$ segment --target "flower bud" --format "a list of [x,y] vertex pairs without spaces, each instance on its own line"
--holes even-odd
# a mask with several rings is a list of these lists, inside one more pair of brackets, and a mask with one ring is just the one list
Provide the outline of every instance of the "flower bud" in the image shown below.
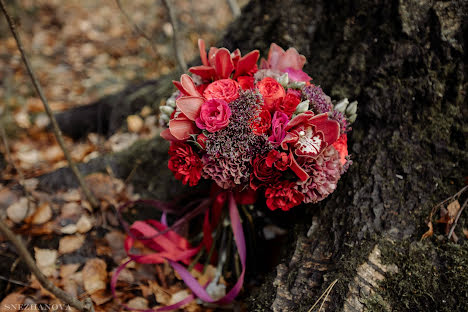
[[166,102],[166,106],[167,106],[175,108],[176,106],[176,102],[174,97],[171,97],[167,99]]
[[161,113],[160,118],[161,120],[165,122],[169,122],[170,121],[170,117],[168,115],[162,114]]
[[295,114],[298,114],[306,112],[309,108],[309,100],[306,100],[298,104],[297,108],[296,106]]
[[351,116],[347,118],[350,123],[352,123],[356,120],[357,116],[357,114],[353,114],[355,115],[351,115]]
[[349,102],[347,98],[345,98],[341,100],[335,105],[334,106],[334,110],[344,113]]
[[169,106],[161,106],[160,109],[161,112],[166,115],[171,116],[171,115],[174,111],[174,108]]
[[288,88],[298,89],[302,89],[305,86],[306,82],[302,81],[291,81],[293,82],[289,83]]
[[348,105],[346,109],[346,115],[350,116],[356,114],[357,110],[357,103],[358,105],[357,101],[354,101]]
[[284,74],[277,79],[277,80],[282,86],[286,88],[289,82],[289,78],[288,73],[284,73]]
[[197,136],[196,141],[200,146],[203,149],[207,148],[206,147],[206,143],[207,137],[202,133]]

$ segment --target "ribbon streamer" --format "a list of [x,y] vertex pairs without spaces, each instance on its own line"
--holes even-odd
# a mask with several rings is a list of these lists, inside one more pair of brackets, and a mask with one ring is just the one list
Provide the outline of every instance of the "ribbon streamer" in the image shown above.
[[[227,199],[228,205],[230,220],[235,242],[239,255],[242,267],[242,271],[237,282],[229,292],[222,298],[216,300],[211,297],[206,290],[208,283],[202,286],[181,263],[188,265],[194,255],[195,256],[203,245],[207,246],[211,246],[212,242],[204,238],[201,244],[197,247],[193,248],[187,240],[169,228],[166,222],[166,214],[164,212],[160,222],[156,220],[137,221],[129,228],[125,226],[128,236],[126,239],[124,247],[130,259],[118,267],[112,277],[111,282],[111,289],[114,297],[116,297],[116,286],[119,274],[130,263],[134,261],[139,263],[156,264],[167,261],[180,276],[187,286],[192,290],[192,294],[186,298],[174,304],[156,309],[133,309],[124,304],[125,309],[147,312],[155,311],[159,312],[177,309],[197,298],[209,303],[222,304],[230,303],[239,293],[243,285],[246,267],[246,248],[245,239],[239,214],[234,196],[232,192],[224,192],[214,196],[213,217],[210,223],[207,210],[204,225],[209,225],[211,229],[219,220],[221,210]],[[131,253],[131,249],[136,240],[140,241],[143,245],[157,252],[148,254],[137,254]],[[203,270],[203,265],[197,264],[194,268],[199,271]],[[205,237],[208,234],[211,238],[211,231],[208,233],[203,232]]]

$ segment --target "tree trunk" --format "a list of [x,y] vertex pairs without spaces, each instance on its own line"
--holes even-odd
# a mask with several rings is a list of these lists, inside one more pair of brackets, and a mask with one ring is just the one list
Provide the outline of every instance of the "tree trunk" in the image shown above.
[[[263,286],[248,298],[250,311],[307,311],[334,280],[338,278],[321,311],[465,311],[468,307],[468,243],[451,243],[440,235],[419,243],[421,236],[427,229],[425,220],[434,205],[459,190],[467,173],[467,128],[468,106],[465,99],[467,86],[465,57],[467,28],[467,2],[462,0],[447,2],[429,0],[359,1],[314,1],[254,0],[243,9],[241,17],[231,25],[220,45],[232,50],[238,47],[243,52],[256,48],[265,53],[272,41],[283,47],[294,47],[308,58],[305,70],[334,100],[346,97],[359,102],[358,116],[349,140],[349,148],[354,164],[341,180],[335,193],[319,205],[296,208],[288,213],[297,215],[294,240],[288,257],[265,280]],[[161,165],[165,160],[166,145],[153,144],[147,149],[160,151],[153,159]],[[462,242],[462,228],[467,226],[466,211],[455,232]],[[173,188],[173,183],[158,183],[160,195]],[[444,233],[436,228],[435,234]]]

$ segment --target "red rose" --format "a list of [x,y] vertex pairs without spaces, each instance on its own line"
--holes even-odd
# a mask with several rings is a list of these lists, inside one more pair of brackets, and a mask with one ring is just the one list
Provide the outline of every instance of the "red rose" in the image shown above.
[[268,186],[276,182],[281,175],[281,173],[270,166],[266,165],[266,157],[262,156],[257,156],[253,161],[252,166],[253,164],[253,174],[251,174],[250,185],[253,190],[257,190],[260,187],[264,186]]
[[210,132],[213,133],[226,127],[229,123],[229,119],[231,115],[231,111],[226,101],[222,99],[211,99],[204,102],[201,107],[199,117],[195,121],[197,127],[201,129],[205,129]]
[[273,186],[267,188],[265,192],[266,202],[269,209],[272,210],[280,209],[286,211],[290,209],[295,206],[299,205],[304,199],[304,194],[293,188],[297,185],[293,182],[287,181],[283,181]]
[[174,174],[176,179],[181,180],[183,184],[187,184],[187,183],[191,186],[195,186],[199,181],[201,177],[201,173],[203,165],[201,160],[197,154],[195,154],[190,146],[181,142],[173,141],[169,149],[169,155],[171,156],[168,163],[168,167]]
[[237,78],[237,80],[240,86],[243,90],[246,90],[253,89],[255,84],[254,85],[255,80],[253,77],[247,76],[241,76]]
[[292,154],[290,153],[280,152],[276,150],[271,150],[268,154],[266,160],[266,162],[267,166],[272,167],[274,166],[277,169],[281,171],[285,171],[286,170],[291,166],[292,162]]
[[301,99],[300,92],[296,90],[290,89],[288,89],[287,93],[283,100],[279,106],[279,110],[283,112],[289,117],[294,113],[298,104],[300,103]]
[[271,125],[271,115],[269,111],[264,109],[262,109],[258,115],[252,122],[251,124],[252,130],[256,135],[260,135],[265,133],[270,129]]
[[229,79],[222,79],[213,82],[207,86],[202,95],[207,99],[220,99],[225,100],[228,104],[238,98],[240,86],[235,80]]
[[347,136],[346,134],[342,134],[338,140],[332,144],[334,148],[338,151],[340,158],[341,163],[343,166],[346,162],[346,156],[348,155],[347,142]]
[[277,109],[279,105],[283,99],[286,95],[286,93],[282,85],[274,79],[270,77],[267,77],[258,82],[256,86],[263,97],[264,101],[264,107],[271,112]]

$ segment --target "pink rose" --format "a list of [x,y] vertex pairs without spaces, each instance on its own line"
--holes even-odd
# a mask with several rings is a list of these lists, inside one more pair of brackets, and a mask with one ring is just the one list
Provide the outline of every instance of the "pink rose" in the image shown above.
[[212,99],[204,102],[201,108],[199,117],[195,121],[197,126],[201,129],[205,129],[212,133],[222,129],[226,127],[229,123],[229,119],[231,115],[231,111],[226,101],[222,99]]
[[235,80],[229,79],[222,79],[213,82],[207,86],[202,95],[208,100],[213,99],[221,99],[229,103],[237,99],[239,94],[240,85]]
[[286,135],[286,130],[285,130],[287,123],[288,125],[289,120],[288,116],[284,113],[280,111],[276,111],[273,116],[272,123],[271,121],[272,127],[272,133],[269,139],[270,142],[275,145],[280,145]]

